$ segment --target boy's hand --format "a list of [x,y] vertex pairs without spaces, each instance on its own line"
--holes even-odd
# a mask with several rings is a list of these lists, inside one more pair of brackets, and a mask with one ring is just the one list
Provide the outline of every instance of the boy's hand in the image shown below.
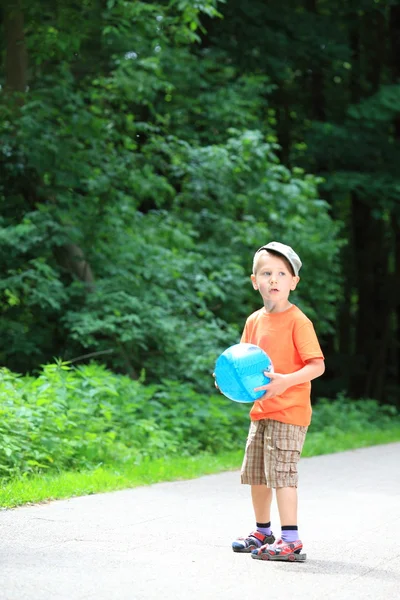
[[215,373],[212,374],[214,378],[214,384],[217,390],[221,393],[222,393],[217,384],[215,376]]
[[284,393],[289,386],[287,379],[287,375],[277,373],[273,372],[264,371],[264,375],[272,381],[266,385],[254,388],[254,391],[260,391],[264,390],[265,392],[264,396],[259,399],[265,399],[280,395]]

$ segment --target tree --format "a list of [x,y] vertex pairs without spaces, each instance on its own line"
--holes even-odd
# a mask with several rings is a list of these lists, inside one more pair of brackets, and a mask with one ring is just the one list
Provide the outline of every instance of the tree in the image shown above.
[[344,224],[343,232],[342,263],[345,280],[339,303],[339,326],[323,342],[328,350],[328,373],[337,388],[348,389],[354,397],[371,396],[383,400],[397,401],[396,386],[398,379],[398,294],[394,276],[399,270],[397,228],[400,203],[398,170],[399,150],[398,138],[399,76],[397,63],[399,31],[399,2],[364,0],[351,2],[318,0],[264,3],[235,0],[223,7],[224,22],[207,24],[207,44],[224,49],[241,72],[268,75],[275,90],[265,108],[265,119],[272,108],[275,112],[281,159],[286,166],[298,165],[321,176],[325,180],[320,185],[321,194],[330,204],[333,217]]
[[195,382],[198,389],[208,389],[210,368],[219,352],[238,339],[246,315],[257,304],[248,281],[253,250],[267,238],[287,236],[319,275],[314,282],[306,272],[299,302],[318,322],[318,328],[327,335],[333,328],[340,277],[338,263],[338,226],[332,222],[327,204],[318,197],[315,178],[299,168],[291,169],[280,164],[275,111],[269,108],[269,97],[276,89],[265,72],[241,73],[226,50],[200,43],[201,15],[217,16],[214,2],[133,2],[119,1],[103,3],[83,2],[78,8],[71,2],[22,4],[29,60],[29,80],[22,107],[2,97],[1,135],[7,150],[1,155],[2,183],[0,194],[2,205],[0,260],[4,277],[0,284],[2,362],[16,370],[29,370],[55,355],[67,359],[95,353],[115,369],[137,378],[144,372],[149,380],[177,378]]

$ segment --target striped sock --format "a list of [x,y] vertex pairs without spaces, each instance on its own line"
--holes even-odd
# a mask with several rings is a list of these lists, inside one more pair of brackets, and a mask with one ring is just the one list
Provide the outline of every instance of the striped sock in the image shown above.
[[271,522],[265,523],[259,523],[257,522],[256,524],[257,530],[265,536],[267,536],[271,535]]
[[298,526],[296,525],[290,525],[286,526],[282,526],[281,529],[281,537],[284,542],[293,542],[299,539],[298,530]]

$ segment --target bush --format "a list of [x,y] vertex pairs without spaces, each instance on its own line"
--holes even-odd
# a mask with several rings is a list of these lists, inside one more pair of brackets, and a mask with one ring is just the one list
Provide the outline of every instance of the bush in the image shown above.
[[322,432],[333,435],[338,432],[362,432],[370,430],[382,429],[393,424],[394,420],[399,420],[399,413],[395,406],[387,405],[380,405],[376,400],[370,399],[351,400],[340,393],[334,401],[324,398],[320,399],[313,411],[312,422],[309,429],[310,432]]
[[[216,454],[228,450],[238,450],[244,448],[249,422],[249,405],[232,402],[216,392],[210,376],[210,393],[200,395],[189,384],[167,379],[158,385],[145,385],[143,381],[135,381],[125,376],[114,374],[96,363],[76,368],[60,361],[55,364],[45,365],[38,377],[20,376],[4,368],[0,370],[0,472],[4,479],[41,471],[93,469],[101,465],[132,462],[178,455],[195,455],[205,452]],[[394,407],[381,407],[374,400],[354,401],[340,397],[334,402],[322,399],[315,408],[310,431],[329,438],[342,431],[365,431],[392,426],[395,419],[400,424],[399,414]]]
[[210,380],[210,395],[196,394],[190,386],[174,381],[166,381],[161,385],[147,385],[107,371],[104,367],[93,363],[79,368],[72,368],[64,363],[45,365],[39,377],[21,377],[5,369],[0,369],[0,469],[4,477],[44,470],[61,470],[91,468],[103,464],[121,461],[140,461],[143,457],[156,458],[177,453],[188,455],[206,451],[217,452],[232,447],[245,439],[247,425],[246,412],[242,406],[235,406],[214,391]]

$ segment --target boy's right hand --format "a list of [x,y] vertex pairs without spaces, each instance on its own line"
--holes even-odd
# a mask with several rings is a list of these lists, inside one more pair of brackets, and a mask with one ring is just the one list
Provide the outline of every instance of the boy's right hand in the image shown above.
[[212,374],[214,378],[214,384],[217,390],[221,393],[222,393],[220,389],[217,384],[215,376],[215,373]]

